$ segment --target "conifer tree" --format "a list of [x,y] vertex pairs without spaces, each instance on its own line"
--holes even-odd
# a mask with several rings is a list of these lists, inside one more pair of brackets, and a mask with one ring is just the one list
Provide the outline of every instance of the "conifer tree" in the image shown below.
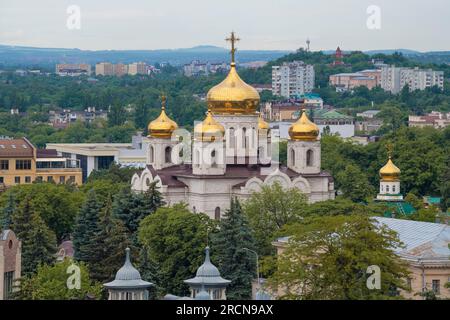
[[100,230],[93,239],[93,246],[92,259],[89,266],[90,274],[91,278],[100,282],[106,282],[112,280],[114,277],[116,271],[123,265],[123,256],[126,248],[131,246],[131,243],[127,235],[126,229],[120,220],[112,218],[112,200],[110,196],[106,202],[105,206],[101,211],[99,223]]
[[87,195],[87,197],[78,215],[73,235],[74,258],[79,261],[83,261],[89,264],[95,260],[95,250],[96,246],[95,237],[100,232],[99,221],[99,213],[101,209],[101,205],[98,200],[94,191],[90,190]]
[[34,273],[40,264],[51,264],[54,260],[54,255],[56,251],[56,236],[48,227],[35,209],[31,206],[31,196],[27,196],[12,217],[12,227],[18,237],[22,242],[22,274],[27,275]]
[[16,208],[16,201],[14,193],[11,190],[9,193],[8,191],[8,196],[7,200],[6,205],[3,209],[3,215],[2,220],[0,226],[0,230],[1,228],[5,229],[9,229],[11,225],[12,221],[12,216]]
[[231,300],[244,299],[250,299],[252,291],[252,281],[256,274],[256,256],[246,249],[255,250],[254,239],[246,218],[242,212],[241,205],[237,199],[232,199],[230,209],[227,210],[219,225],[219,231],[212,236],[212,247],[213,257],[223,277],[232,281],[227,290],[227,298]]

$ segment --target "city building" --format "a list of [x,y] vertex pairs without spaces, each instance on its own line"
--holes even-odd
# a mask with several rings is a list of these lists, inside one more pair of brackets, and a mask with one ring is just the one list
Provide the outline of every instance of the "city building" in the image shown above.
[[389,91],[395,94],[399,93],[407,84],[410,91],[421,90],[435,86],[443,90],[444,86],[444,71],[434,71],[430,69],[408,68],[391,66],[381,67],[381,86],[384,90]]
[[321,169],[321,146],[318,140],[319,128],[303,114],[298,121],[292,124],[289,130],[288,155],[288,166],[279,165],[279,161],[272,161],[272,139],[277,140],[276,132],[270,132],[268,124],[256,113],[260,100],[258,92],[239,77],[234,60],[234,34],[232,34],[232,58],[229,73],[223,81],[211,89],[207,95],[208,110],[204,121],[195,125],[192,143],[190,138],[182,144],[177,136],[177,124],[166,115],[164,97],[160,116],[149,124],[149,136],[143,143],[147,143],[147,167],[132,177],[131,185],[134,192],[145,192],[153,181],[157,183],[165,200],[170,205],[184,201],[193,212],[202,212],[215,219],[219,219],[229,207],[231,198],[247,199],[253,192],[261,190],[262,186],[278,183],[284,188],[297,188],[306,195],[310,202],[314,202],[334,199],[335,195],[333,178],[329,173]]
[[137,74],[143,75],[147,75],[149,71],[149,67],[146,63],[142,62],[134,62],[136,63],[129,64],[128,67],[128,74],[131,75],[139,75]]
[[366,110],[368,111],[361,112],[356,114],[357,118],[358,118],[356,122],[355,123],[355,131],[362,132],[366,133],[367,134],[374,132],[380,129],[383,124],[383,120],[379,119],[376,117],[380,110]]
[[4,188],[19,184],[29,184],[35,181],[42,181],[60,183],[71,182],[77,184],[82,184],[81,171],[78,160],[58,156],[55,150],[42,150],[38,149],[25,138],[18,139],[2,138],[0,141],[0,185]]
[[49,123],[54,127],[61,128],[65,128],[71,123],[78,121],[87,122],[89,123],[97,119],[102,119],[106,120],[109,112],[102,110],[103,109],[98,110],[94,107],[89,107],[83,111],[76,111],[68,109],[63,109],[58,111],[54,110],[49,110]]
[[56,74],[60,76],[78,76],[85,75],[90,76],[91,74],[91,65],[87,64],[57,64],[56,67]]
[[142,168],[146,166],[147,157],[146,150],[147,145],[142,144],[143,137],[134,135],[132,143],[48,143],[46,146],[47,149],[55,149],[58,155],[70,159],[75,159],[79,161],[82,174],[82,181],[85,182],[90,174],[95,170],[108,169],[113,162],[122,166]]
[[114,75],[119,77],[128,74],[128,66],[127,64],[119,63],[117,64],[115,64],[113,68],[114,70]]
[[2,230],[0,227],[0,300],[7,300],[11,298],[17,280],[21,278],[21,255],[22,245],[20,241],[12,230]]
[[332,64],[334,66],[339,66],[344,65],[343,59],[344,55],[342,50],[341,50],[339,46],[338,46],[335,52],[335,59]]
[[[210,258],[210,251],[209,247],[206,247],[205,252],[205,258],[204,262],[197,270],[196,275],[194,278],[183,281],[189,285],[191,293],[191,298],[195,299],[206,300],[226,300],[226,287],[232,282],[229,280],[227,280],[221,277],[220,273],[217,267],[211,263]],[[205,297],[199,297],[203,290],[209,296]]]
[[113,281],[103,284],[103,285],[108,291],[108,300],[149,300],[148,290],[153,284],[149,282],[142,280],[140,273],[132,264],[130,258],[130,249],[126,247],[126,256],[124,265],[117,272]]
[[364,70],[354,73],[342,73],[338,74],[330,75],[329,79],[330,85],[336,87],[336,91],[341,92],[350,91],[357,87],[362,86],[366,87],[370,90],[377,86],[381,86],[381,70]]
[[299,95],[297,98],[284,101],[270,101],[265,103],[261,110],[264,119],[270,121],[289,121],[297,119],[299,117],[298,113],[301,108],[312,109],[324,109],[323,99],[317,94],[311,93],[307,93],[309,94]]
[[100,62],[102,63],[97,63],[95,67],[95,72],[96,76],[100,75],[105,76],[110,76],[114,75],[114,66],[112,63],[108,62]]
[[408,123],[409,127],[421,127],[419,128],[428,127],[433,127],[438,129],[440,128],[444,128],[450,125],[450,113],[444,113],[435,111],[423,116],[409,116]]
[[[397,219],[382,217],[374,217],[374,224],[383,225],[397,233],[400,240],[406,247],[398,247],[393,249],[400,259],[406,262],[410,275],[408,279],[404,279],[411,289],[407,291],[401,289],[398,293],[405,298],[418,300],[424,298],[419,294],[429,291],[433,291],[438,298],[450,299],[450,289],[445,286],[449,281],[450,275],[450,226],[443,224]],[[289,237],[282,237],[273,243],[277,250],[278,255],[282,255],[289,243]]]
[[356,114],[357,117],[360,117],[366,119],[372,119],[376,117],[376,115],[381,111],[379,110],[367,110],[363,112],[361,112]]
[[223,62],[219,63],[203,62],[198,61],[200,60],[194,60],[189,64],[185,64],[183,67],[183,71],[184,75],[189,77],[196,76],[214,74],[220,72],[225,72],[228,68],[227,64]]
[[287,97],[285,98],[296,97],[310,92],[314,89],[315,77],[314,66],[305,64],[303,61],[294,61],[292,62],[284,63],[280,66],[272,66],[272,93],[277,96]]

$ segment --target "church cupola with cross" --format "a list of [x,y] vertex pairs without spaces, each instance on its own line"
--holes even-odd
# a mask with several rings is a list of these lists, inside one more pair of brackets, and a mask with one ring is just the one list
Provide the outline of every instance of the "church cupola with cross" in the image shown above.
[[380,186],[379,193],[377,196],[377,200],[394,201],[403,200],[400,188],[400,176],[401,170],[396,166],[392,160],[392,146],[388,144],[388,160],[386,164],[379,170],[380,180]]

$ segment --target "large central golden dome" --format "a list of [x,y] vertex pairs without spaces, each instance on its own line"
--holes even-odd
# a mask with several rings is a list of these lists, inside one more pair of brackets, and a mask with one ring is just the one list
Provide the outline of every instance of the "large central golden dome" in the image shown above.
[[214,113],[225,114],[254,114],[259,104],[260,98],[259,94],[256,89],[244,82],[237,73],[234,59],[234,55],[236,50],[234,46],[235,42],[239,40],[232,33],[230,38],[226,40],[231,41],[232,45],[231,53],[232,57],[231,68],[226,78],[219,84],[210,89],[207,95],[208,108]]

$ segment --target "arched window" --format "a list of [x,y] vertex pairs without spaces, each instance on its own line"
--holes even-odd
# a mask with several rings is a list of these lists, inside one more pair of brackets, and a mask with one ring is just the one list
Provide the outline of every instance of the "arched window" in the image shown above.
[[221,216],[220,207],[216,207],[215,210],[215,220],[220,220]]
[[199,150],[196,150],[195,155],[196,153],[196,158],[194,160],[195,162],[195,166],[198,167],[200,166],[201,162],[201,154]]
[[169,146],[165,148],[165,163],[170,163],[171,161],[171,150],[172,152],[171,146],[170,148]]
[[242,145],[245,150],[247,147],[247,143],[248,145],[247,141],[246,128],[244,128],[246,127],[242,128]]
[[216,151],[217,150],[212,150],[211,155],[211,166],[213,167],[217,167]]
[[308,150],[306,156],[306,165],[309,166],[313,166],[313,150]]
[[234,148],[235,146],[235,132],[233,127],[230,127],[228,131],[229,131],[229,144],[230,148]]
[[196,210],[196,208],[197,207],[193,206],[193,213],[194,213],[198,212]]
[[290,149],[290,158],[292,166],[295,166],[295,153],[294,149]]
[[389,185],[387,185],[386,188],[386,192],[389,193]]
[[150,163],[154,163],[154,150],[153,146],[150,146],[149,153],[149,155]]
[[396,191],[395,185],[393,185],[392,188],[392,192],[395,193]]

